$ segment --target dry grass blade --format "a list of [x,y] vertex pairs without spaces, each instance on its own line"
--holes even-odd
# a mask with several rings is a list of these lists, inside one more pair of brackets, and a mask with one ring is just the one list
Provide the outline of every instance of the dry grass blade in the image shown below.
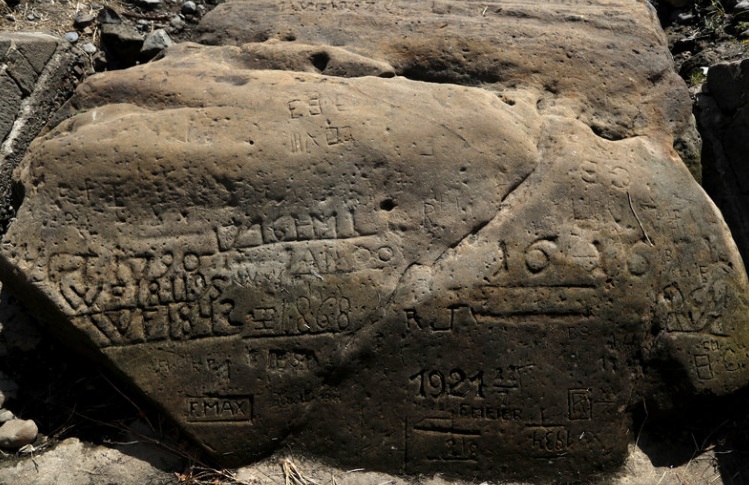
[[285,481],[285,485],[319,485],[318,483],[311,479],[304,477],[293,462],[287,458],[283,462],[282,467]]

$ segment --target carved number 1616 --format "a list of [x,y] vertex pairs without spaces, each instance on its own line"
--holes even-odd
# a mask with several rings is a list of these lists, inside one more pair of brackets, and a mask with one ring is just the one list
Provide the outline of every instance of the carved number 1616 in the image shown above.
[[423,370],[414,375],[410,376],[410,380],[415,381],[418,385],[418,396],[423,397],[438,398],[444,396],[467,397],[472,391],[476,397],[483,398],[484,394],[483,371],[479,371],[475,374],[469,377],[462,369],[456,368],[446,373],[436,370]]

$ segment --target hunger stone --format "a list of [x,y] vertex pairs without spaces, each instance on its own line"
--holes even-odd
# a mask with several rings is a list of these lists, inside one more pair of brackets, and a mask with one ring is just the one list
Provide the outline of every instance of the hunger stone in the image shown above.
[[[269,29],[283,38],[235,46],[174,45],[160,61],[87,79],[15,173],[25,196],[0,248],[0,274],[7,285],[54,330],[118,371],[224,465],[241,465],[288,445],[346,464],[394,472],[451,474],[505,478],[582,477],[621,466],[632,434],[628,411],[650,395],[726,394],[747,384],[747,276],[724,222],[673,149],[674,139],[688,136],[690,107],[686,88],[670,68],[665,41],[645,4],[609,1],[587,7],[564,1],[505,3],[435,2],[432,12],[423,12],[423,2],[227,2],[220,9],[274,5],[283,16],[258,17],[250,27],[323,13],[340,26],[355,13],[379,32],[322,46],[326,23],[302,22],[316,31]],[[404,37],[395,31],[417,17],[432,37]],[[529,43],[513,42],[512,35],[529,35]],[[587,21],[567,21],[573,10]]]

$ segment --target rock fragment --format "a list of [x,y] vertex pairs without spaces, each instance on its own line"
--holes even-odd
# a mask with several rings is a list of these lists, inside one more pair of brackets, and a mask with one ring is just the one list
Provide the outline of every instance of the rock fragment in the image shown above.
[[79,34],[76,32],[71,31],[64,34],[64,39],[72,44],[78,43],[77,42],[79,38]]
[[175,44],[164,29],[157,29],[146,37],[146,38],[141,49],[140,58],[143,61],[147,61],[152,59],[167,48]]
[[98,49],[97,48],[93,43],[87,42],[88,43],[84,43],[81,47],[83,51],[87,54],[92,55],[96,53]]
[[197,15],[199,12],[198,8],[195,2],[191,0],[187,0],[182,4],[181,9],[181,13],[184,15]]
[[96,19],[94,15],[86,13],[82,11],[76,12],[73,22],[74,28],[81,30],[93,24]]
[[121,24],[122,20],[119,14],[113,9],[109,7],[104,6],[97,15],[97,19],[98,23],[103,24]]
[[169,28],[172,33],[178,33],[184,30],[186,24],[184,20],[180,16],[176,15],[177,16],[172,17],[169,23]]
[[742,0],[735,5],[733,9],[733,13],[738,19],[742,19],[749,18],[749,0]]
[[143,36],[134,28],[130,25],[123,23],[104,23],[101,27],[101,37],[102,47],[107,56],[107,61],[109,69],[120,69],[135,65],[139,57],[144,41]]
[[0,427],[0,448],[11,449],[16,449],[29,444],[33,443],[36,439],[38,432],[37,426],[32,420],[12,419],[3,423]]

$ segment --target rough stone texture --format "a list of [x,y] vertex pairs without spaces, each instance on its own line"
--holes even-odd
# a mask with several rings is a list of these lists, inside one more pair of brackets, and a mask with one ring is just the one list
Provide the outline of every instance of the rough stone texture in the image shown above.
[[120,69],[132,66],[136,64],[139,58],[144,41],[143,37],[133,26],[123,23],[101,23],[101,45],[107,57],[107,64],[110,69]]
[[10,179],[12,171],[22,158],[28,146],[54,112],[71,94],[74,86],[72,69],[78,62],[77,57],[68,44],[55,37],[39,33],[18,33],[0,32],[0,109],[0,227],[4,227],[12,213],[11,202],[13,197]]
[[33,420],[12,419],[3,423],[0,427],[0,448],[9,448],[16,449],[34,442],[38,433],[38,429]]
[[173,45],[174,43],[164,29],[159,29],[147,35],[141,49],[140,56],[141,60],[151,60],[165,49]]
[[[579,118],[601,136],[613,140],[649,133],[651,129],[667,126],[675,147],[696,178],[700,177],[700,138],[695,127],[684,83],[673,70],[665,36],[659,27],[655,12],[647,1],[605,0],[586,2],[576,0],[500,2],[435,1],[427,3],[409,0],[388,1],[304,0],[232,0],[223,3],[207,14],[198,27],[201,42],[209,44],[239,44],[273,39],[339,47],[392,65],[396,74],[418,80],[486,86],[497,89],[530,83],[548,93],[540,102],[573,107]],[[327,75],[325,50],[322,46],[313,63],[317,69]]]
[[32,483],[36,485],[80,485],[125,484],[164,485],[176,483],[174,472],[179,461],[173,456],[154,446],[138,443],[111,448],[86,445],[77,439],[71,438],[60,443],[53,449],[19,461],[13,466],[0,466],[0,483],[11,484]]
[[[355,466],[409,473],[434,472],[510,477],[583,477],[622,465],[631,435],[628,408],[654,395],[659,405],[674,392],[726,394],[747,383],[747,279],[738,253],[720,216],[673,150],[674,136],[690,124],[686,91],[669,68],[668,54],[646,4],[603,2],[593,7],[576,5],[577,19],[565,3],[494,4],[477,12],[469,1],[438,4],[417,23],[403,13],[415,4],[397,1],[390,19],[404,30],[381,28],[386,14],[356,17],[346,10],[327,14],[347,16],[331,47],[280,41],[236,47],[174,46],[162,61],[89,79],[36,144],[17,174],[26,197],[1,246],[0,272],[10,288],[57,331],[109,363],[182,425],[183,429],[225,464],[244,463],[288,444]],[[389,58],[348,43],[347,29],[359,26],[362,38],[392,54]],[[296,24],[323,31],[327,17],[317,16]],[[376,11],[385,4],[364,3]]]
[[746,135],[749,131],[749,59],[740,62],[719,64],[712,67],[708,72],[707,82],[702,93],[697,94],[696,111],[699,124],[705,140],[704,149],[704,186],[723,213],[730,227],[745,261],[749,256],[749,146],[746,140]]

